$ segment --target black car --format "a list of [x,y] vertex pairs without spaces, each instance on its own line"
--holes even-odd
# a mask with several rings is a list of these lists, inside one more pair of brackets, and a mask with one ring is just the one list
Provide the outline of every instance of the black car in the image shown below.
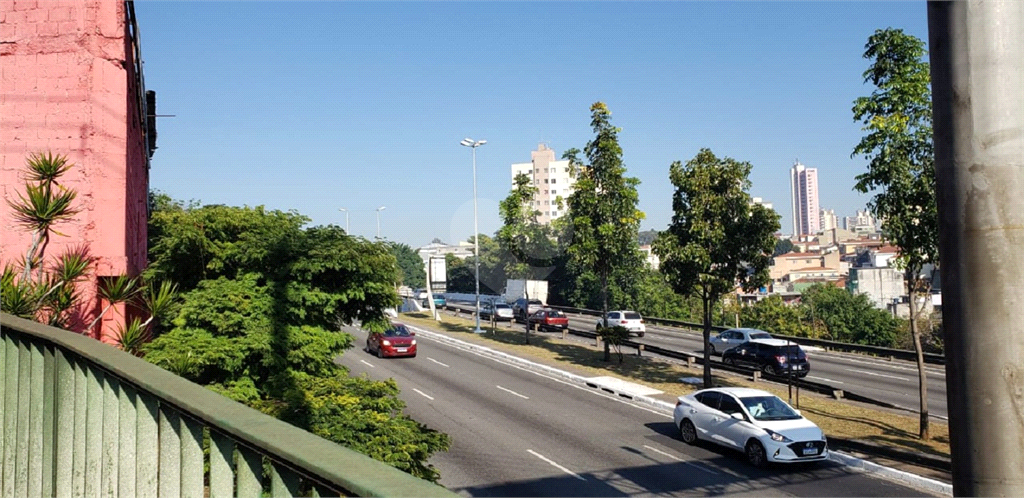
[[805,353],[799,345],[792,342],[780,339],[760,339],[747,342],[727,350],[723,353],[722,360],[726,365],[751,367],[768,374],[781,376],[790,373],[798,377],[805,377],[810,372],[810,364]]

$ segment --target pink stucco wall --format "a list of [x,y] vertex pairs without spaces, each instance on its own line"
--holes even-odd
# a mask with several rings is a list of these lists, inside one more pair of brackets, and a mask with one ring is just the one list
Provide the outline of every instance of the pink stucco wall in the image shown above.
[[[109,340],[113,321],[106,315],[102,329],[84,330],[102,308],[96,297],[97,278],[123,274],[138,275],[146,262],[146,208],[148,185],[147,149],[139,110],[133,44],[129,32],[124,2],[112,0],[1,0],[0,5],[0,195],[15,201],[24,190],[23,170],[30,153],[48,151],[67,156],[75,166],[63,179],[63,184],[78,191],[75,207],[81,211],[70,221],[59,224],[56,229],[67,236],[53,235],[45,254],[53,256],[70,246],[86,244],[97,261],[91,280],[80,288],[89,303],[70,328]],[[0,261],[9,262],[24,254],[30,242],[30,234],[13,223],[9,206],[0,202]]]

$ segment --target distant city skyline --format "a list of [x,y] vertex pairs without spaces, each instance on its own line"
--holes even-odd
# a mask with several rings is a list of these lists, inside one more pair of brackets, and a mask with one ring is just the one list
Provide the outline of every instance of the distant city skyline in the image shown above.
[[317,225],[348,225],[354,235],[374,239],[379,215],[381,237],[419,248],[436,238],[453,243],[471,238],[474,226],[472,152],[458,143],[467,137],[488,142],[476,151],[479,232],[491,236],[500,228],[499,203],[509,195],[509,165],[529,161],[528,153],[543,141],[559,159],[567,149],[583,149],[592,137],[589,108],[596,101],[606,102],[619,135],[627,175],[640,179],[638,208],[646,214],[640,230],[665,230],[672,218],[672,186],[667,177],[672,161],[690,161],[702,148],[752,165],[750,194],[775,204],[784,232],[792,227],[787,171],[795,158],[818,170],[821,204],[846,217],[865,206],[870,196],[853,190],[856,176],[866,170],[866,159],[850,154],[865,132],[852,116],[852,102],[874,90],[864,82],[864,45],[873,31],[893,26],[927,42],[926,2],[217,2],[135,2],[147,90],[156,91],[158,147],[150,172],[150,187],[182,201],[298,211]]
[[813,235],[820,231],[820,212],[817,168],[807,167],[796,160],[790,171],[791,201],[793,225],[793,236],[798,237],[804,235]]

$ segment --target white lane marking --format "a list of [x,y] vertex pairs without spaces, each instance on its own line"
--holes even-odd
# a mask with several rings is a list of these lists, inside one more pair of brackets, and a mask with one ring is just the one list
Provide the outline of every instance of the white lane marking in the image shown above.
[[908,382],[910,379],[902,377],[880,374],[873,372],[861,370],[851,369],[846,369],[847,371],[861,373],[867,375],[875,376],[894,379],[903,381]]
[[529,399],[529,397],[518,393],[509,389],[503,387],[499,385],[496,385],[497,388],[524,399]]
[[[557,382],[561,384],[605,398],[613,401],[658,415],[668,419],[673,419],[673,415],[671,411],[658,410],[637,404],[586,386],[582,386],[572,382],[550,375],[539,372],[518,364],[475,350],[468,346],[461,346],[457,344],[429,337],[425,335],[420,337],[432,341],[440,345],[449,347],[458,350],[470,353],[480,357],[538,376]],[[424,330],[418,328],[413,330]]]
[[532,449],[528,449],[527,451],[538,458],[546,462],[568,474],[580,480],[586,481],[586,479],[574,472],[534,451]]
[[430,357],[427,357],[428,360],[447,368],[450,368],[450,366],[446,364],[436,360]]
[[675,460],[686,464],[708,473],[718,475],[719,473],[712,470],[680,458],[676,456],[647,445],[644,445],[644,447],[650,450]]
[[430,400],[434,400],[434,398],[430,396],[415,388],[413,388],[413,392],[414,391]]
[[372,368],[374,368],[376,367],[372,364],[364,360],[360,360],[360,362]]
[[844,382],[836,380],[821,377],[811,376],[809,374],[808,378],[813,379],[827,383],[843,384]]
[[[848,363],[864,365],[871,367],[886,368],[893,370],[899,370],[916,373],[918,369],[911,361],[910,365],[897,363],[902,360],[893,361],[878,359],[863,359],[853,358],[848,354],[844,354],[833,352],[821,353],[821,356],[828,356]],[[929,375],[945,376],[945,369],[932,366],[926,366],[925,369]]]

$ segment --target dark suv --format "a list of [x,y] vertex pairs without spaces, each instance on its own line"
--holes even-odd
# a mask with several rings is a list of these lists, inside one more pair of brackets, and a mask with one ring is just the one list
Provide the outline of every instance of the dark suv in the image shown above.
[[527,298],[518,298],[512,305],[513,312],[516,320],[525,324],[528,316],[544,308],[541,301],[536,299],[529,299],[527,303]]
[[767,374],[783,376],[789,373],[801,378],[807,376],[810,370],[810,365],[805,353],[799,345],[782,339],[759,339],[744,343],[723,352],[722,361],[727,365],[751,367],[762,371]]

